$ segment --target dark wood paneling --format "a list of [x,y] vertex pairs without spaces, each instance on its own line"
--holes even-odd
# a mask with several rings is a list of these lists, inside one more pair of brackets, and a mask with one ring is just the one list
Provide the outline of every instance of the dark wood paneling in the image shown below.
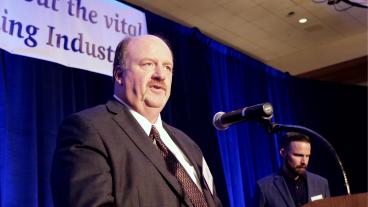
[[297,75],[299,77],[318,80],[329,81],[337,82],[347,84],[356,84],[363,85],[367,86],[367,74],[368,66],[367,62],[368,56],[358,58],[354,59],[333,65],[314,70],[309,72]]

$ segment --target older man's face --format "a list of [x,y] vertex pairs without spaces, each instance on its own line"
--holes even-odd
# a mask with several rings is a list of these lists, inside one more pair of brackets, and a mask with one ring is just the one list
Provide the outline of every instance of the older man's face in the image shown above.
[[134,109],[142,107],[157,108],[162,110],[169,98],[171,90],[173,67],[173,59],[172,54],[168,46],[160,39],[154,36],[144,36],[132,40],[127,47],[126,67],[124,70],[122,78],[123,82],[124,92],[123,91],[124,101]]

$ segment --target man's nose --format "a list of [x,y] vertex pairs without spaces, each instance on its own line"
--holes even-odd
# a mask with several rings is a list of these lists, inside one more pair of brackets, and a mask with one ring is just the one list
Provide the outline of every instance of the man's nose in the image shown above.
[[154,72],[153,77],[160,80],[164,80],[165,78],[165,68],[166,67],[157,65],[155,68]]
[[301,160],[301,164],[305,164],[306,160],[306,157],[302,157]]

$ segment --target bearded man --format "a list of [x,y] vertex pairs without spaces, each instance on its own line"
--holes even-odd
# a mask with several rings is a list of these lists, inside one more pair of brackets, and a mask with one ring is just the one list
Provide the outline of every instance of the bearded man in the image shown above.
[[328,182],[325,178],[307,171],[308,164],[311,153],[311,142],[309,137],[303,134],[293,132],[289,132],[284,137],[280,151],[280,154],[283,159],[283,164],[280,170],[272,174],[257,181],[255,201],[256,201],[256,206],[263,207],[298,207],[315,200],[323,199],[330,196]]

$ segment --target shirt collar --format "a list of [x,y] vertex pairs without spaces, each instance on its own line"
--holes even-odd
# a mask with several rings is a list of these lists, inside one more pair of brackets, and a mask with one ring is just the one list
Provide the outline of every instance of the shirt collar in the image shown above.
[[163,129],[162,121],[161,118],[160,113],[155,123],[153,124],[151,124],[148,120],[148,119],[134,110],[121,99],[117,96],[114,93],[114,98],[122,104],[127,107],[128,110],[133,116],[137,121],[139,124],[143,129],[147,135],[149,135],[152,127],[152,125],[154,125],[158,130]]

